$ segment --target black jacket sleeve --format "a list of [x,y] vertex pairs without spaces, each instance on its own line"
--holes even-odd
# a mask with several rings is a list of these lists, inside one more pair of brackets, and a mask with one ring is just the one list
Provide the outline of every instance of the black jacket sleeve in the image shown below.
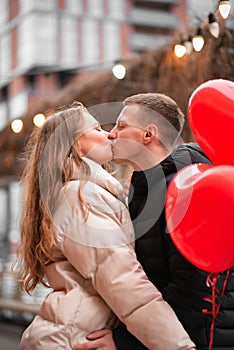
[[117,328],[113,330],[113,337],[118,350],[128,350],[132,349],[137,350],[147,350],[147,348],[136,338],[129,332],[128,332],[126,327],[122,322]]

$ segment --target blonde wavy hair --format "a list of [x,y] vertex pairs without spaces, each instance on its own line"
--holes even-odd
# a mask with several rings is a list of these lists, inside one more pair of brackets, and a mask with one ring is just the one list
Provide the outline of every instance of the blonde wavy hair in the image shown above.
[[63,107],[58,110],[52,115],[48,117],[41,129],[35,129],[32,134],[28,143],[25,154],[27,161],[22,178],[22,182],[24,186],[25,194],[20,226],[21,236],[17,251],[17,257],[14,266],[14,268],[19,275],[19,280],[21,287],[29,293],[39,284],[47,285],[45,278],[45,269],[46,265],[54,261],[52,252],[54,247],[55,239],[53,232],[52,216],[58,203],[58,196],[61,189],[71,178],[73,170],[73,165],[76,164],[81,170],[82,177],[78,195],[84,209],[84,215],[87,215],[88,208],[87,204],[82,196],[82,188],[88,180],[90,176],[90,170],[88,164],[83,161],[77,139],[84,129],[86,108],[79,102],[75,101],[72,105]]

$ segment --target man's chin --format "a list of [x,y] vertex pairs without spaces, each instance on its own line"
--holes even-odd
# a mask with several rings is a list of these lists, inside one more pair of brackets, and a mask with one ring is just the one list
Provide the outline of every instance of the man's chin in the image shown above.
[[111,160],[116,164],[128,164],[129,163],[126,159],[116,158]]

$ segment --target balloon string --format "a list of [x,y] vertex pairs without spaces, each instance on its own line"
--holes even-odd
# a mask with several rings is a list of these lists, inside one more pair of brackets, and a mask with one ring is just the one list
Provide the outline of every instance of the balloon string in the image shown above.
[[218,314],[221,305],[216,303],[216,299],[220,294],[221,296],[224,294],[230,272],[230,270],[227,270],[224,282],[223,283],[222,289],[221,293],[219,293],[219,289],[217,287],[217,281],[219,277],[219,273],[212,273],[208,275],[206,282],[207,286],[212,288],[212,291],[211,296],[208,296],[204,297],[204,300],[211,303],[212,307],[211,311],[206,310],[208,309],[203,309],[202,312],[204,314],[208,314],[212,315],[212,321],[211,325],[210,332],[209,350],[212,350],[212,348],[214,333],[215,321]]

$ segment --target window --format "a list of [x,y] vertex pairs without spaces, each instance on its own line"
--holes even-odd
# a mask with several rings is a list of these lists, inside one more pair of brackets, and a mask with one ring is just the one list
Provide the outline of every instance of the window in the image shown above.
[[66,0],[66,8],[67,12],[77,15],[75,14],[82,14],[83,12],[83,2],[80,0]]
[[0,245],[2,245],[3,241],[6,236],[8,228],[8,192],[6,188],[1,188],[0,186],[0,209],[1,207],[0,214],[0,223],[1,221],[0,230]]
[[9,75],[11,67],[11,53],[10,36],[9,34],[5,34],[0,40],[0,83],[1,87],[6,81],[7,83],[9,79]]
[[3,266],[3,261],[2,259],[6,257],[7,251],[6,241],[8,230],[9,220],[9,216],[8,197],[8,188],[2,187],[0,187],[0,208],[1,206],[0,215],[0,223],[1,221],[0,230],[0,273]]
[[73,67],[77,66],[78,62],[78,31],[77,20],[72,18],[69,16],[64,16],[61,21],[61,65],[64,66]]
[[1,0],[0,3],[0,31],[2,30],[8,19],[8,11],[9,7],[8,0]]
[[22,117],[25,113],[27,111],[28,101],[28,95],[27,91],[23,91],[16,95],[11,98],[9,102],[9,115],[11,120],[17,118]]
[[91,15],[96,16],[102,17],[104,13],[104,5],[103,0],[88,0],[88,10],[89,14],[93,14]]
[[120,52],[120,27],[118,23],[115,23],[111,21],[106,21],[104,24],[104,36],[103,40],[104,50],[104,60],[112,60],[119,59],[121,53]]
[[83,20],[82,27],[82,52],[83,64],[94,64],[96,65],[99,60],[99,33],[98,22],[95,20],[90,18],[86,18]]
[[126,5],[124,0],[109,0],[108,2],[109,16],[111,16],[113,18],[121,19],[125,17],[125,7]]
[[19,227],[20,223],[20,219],[22,204],[22,188],[19,182],[11,182],[9,186],[9,193],[10,215],[9,228],[9,232],[8,239],[10,243],[18,243],[18,242],[20,238],[20,232]]
[[31,13],[19,26],[18,54],[19,68],[29,68],[33,66],[54,65],[56,62],[57,28],[56,15],[53,13]]
[[[8,121],[7,108],[7,103],[5,102],[0,102],[0,130],[1,130],[6,126]],[[0,207],[1,209],[1,204]],[[0,221],[1,223],[1,218]]]
[[57,0],[32,0],[19,0],[20,2],[20,13],[23,13],[28,12],[32,10],[39,9],[46,11],[48,10],[52,10],[56,9],[57,4]]

